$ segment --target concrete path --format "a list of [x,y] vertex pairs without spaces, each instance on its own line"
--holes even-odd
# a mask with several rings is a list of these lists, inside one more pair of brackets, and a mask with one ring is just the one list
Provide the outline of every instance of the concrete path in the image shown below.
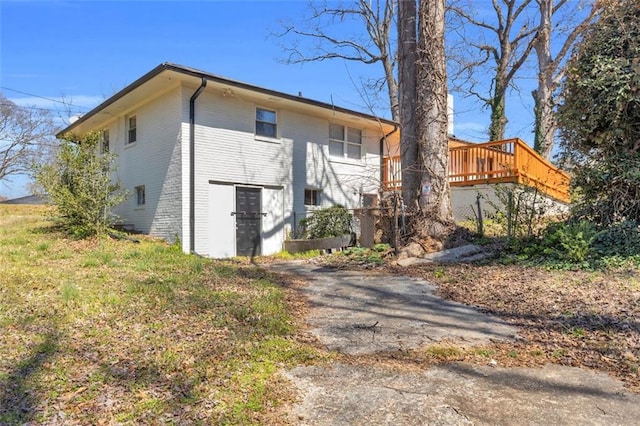
[[[401,371],[382,366],[337,364],[327,367],[316,366],[298,367],[283,373],[299,389],[299,400],[288,412],[288,422],[299,425],[640,425],[640,395],[626,392],[621,383],[604,374],[574,368],[549,365],[543,368],[522,368],[480,367],[459,362],[420,371]],[[496,318],[485,315],[470,307],[441,299],[435,295],[433,286],[421,280],[400,276],[379,276],[359,272],[338,270],[302,262],[269,265],[274,272],[291,273],[306,279],[309,285],[300,289],[308,297],[311,307],[308,322],[313,332],[327,348],[351,355],[356,355],[415,348],[432,344],[443,338],[455,340],[460,346],[481,344],[492,340],[508,341],[517,337],[517,330]]]
[[640,395],[625,393],[620,383],[605,375],[568,367],[548,366],[541,369],[479,367],[456,363],[451,365],[432,368],[423,372],[401,373],[381,368],[362,367],[338,364],[330,368],[314,367],[299,367],[285,374],[301,392],[301,401],[292,408],[289,419],[293,424],[322,426],[327,425],[525,425],[640,425]]
[[401,276],[386,276],[367,274],[361,272],[341,270],[300,262],[290,262],[271,265],[270,269],[276,272],[284,272],[306,277],[309,285],[301,290],[308,298],[312,308],[311,317],[307,319],[312,331],[329,350],[334,350],[351,355],[360,355],[386,351],[393,351],[416,348],[435,343],[443,339],[455,340],[463,346],[478,345],[492,341],[509,340],[516,338],[517,329],[494,317],[488,316],[469,306],[445,300],[435,295],[435,287],[422,280]]

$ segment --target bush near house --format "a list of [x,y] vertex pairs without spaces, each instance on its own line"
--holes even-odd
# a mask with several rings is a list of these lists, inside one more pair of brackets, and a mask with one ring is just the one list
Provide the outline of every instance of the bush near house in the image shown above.
[[101,136],[100,132],[93,132],[78,140],[70,135],[62,142],[53,162],[36,166],[35,178],[56,208],[54,215],[58,223],[67,233],[80,238],[106,233],[117,219],[112,213],[112,209],[126,200],[128,194],[119,180],[114,180],[112,176],[116,170],[114,164],[115,155],[108,152],[99,154],[98,147]]
[[351,221],[352,223],[352,215],[342,206],[338,205],[331,207],[322,209],[314,212],[308,217],[300,221],[300,231],[302,238],[310,239],[334,237],[352,233]]

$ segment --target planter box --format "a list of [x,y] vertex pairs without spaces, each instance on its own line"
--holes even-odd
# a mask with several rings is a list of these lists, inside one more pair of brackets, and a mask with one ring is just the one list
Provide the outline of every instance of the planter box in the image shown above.
[[346,234],[341,236],[315,239],[306,239],[288,240],[284,242],[285,250],[290,253],[296,253],[314,250],[324,250],[339,249],[351,246],[352,244],[353,238],[351,234]]

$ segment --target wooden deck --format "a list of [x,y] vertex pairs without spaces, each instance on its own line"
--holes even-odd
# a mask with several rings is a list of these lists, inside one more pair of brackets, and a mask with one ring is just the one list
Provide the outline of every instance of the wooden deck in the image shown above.
[[[470,186],[479,184],[502,183],[517,183],[537,188],[545,194],[553,198],[566,203],[570,202],[569,189],[570,179],[568,175],[548,162],[521,140],[516,138],[500,141],[478,144],[468,144],[449,148],[449,181],[451,186]],[[401,185],[401,165],[399,156],[384,157],[383,166],[383,186],[388,189],[399,189]]]

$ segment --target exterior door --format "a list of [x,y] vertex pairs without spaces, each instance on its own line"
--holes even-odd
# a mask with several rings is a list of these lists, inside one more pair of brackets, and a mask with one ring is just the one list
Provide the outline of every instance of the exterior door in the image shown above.
[[235,213],[236,221],[236,247],[237,255],[242,256],[257,256],[261,254],[261,223],[262,219],[261,204],[261,188],[236,187],[236,209]]

